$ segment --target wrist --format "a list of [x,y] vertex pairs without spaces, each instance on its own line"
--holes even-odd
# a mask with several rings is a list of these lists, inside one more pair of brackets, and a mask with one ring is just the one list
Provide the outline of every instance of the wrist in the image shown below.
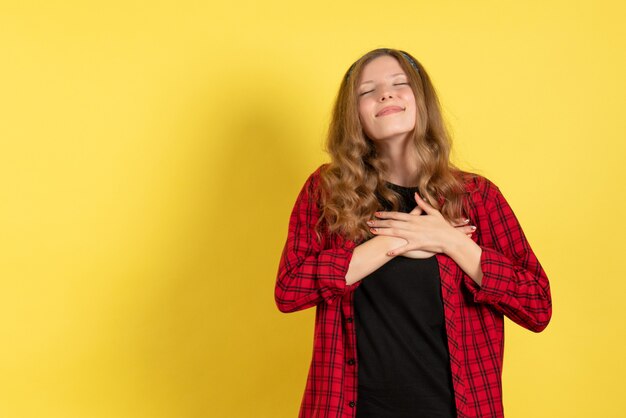
[[479,245],[466,235],[461,232],[460,236],[450,241],[446,254],[455,261],[455,262],[471,279],[475,281],[478,286],[482,286],[482,282],[483,274],[481,265],[482,249]]
[[443,251],[441,251],[450,257],[453,258],[461,252],[463,247],[465,247],[468,243],[468,241],[473,242],[467,235],[456,230],[454,230],[450,235],[448,240],[444,241]]

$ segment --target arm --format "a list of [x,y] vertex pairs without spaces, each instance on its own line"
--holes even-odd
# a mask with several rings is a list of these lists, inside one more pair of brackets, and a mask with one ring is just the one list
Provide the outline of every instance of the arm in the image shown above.
[[323,302],[331,304],[336,302],[346,292],[354,290],[358,285],[360,280],[393,258],[385,254],[386,252],[406,241],[395,237],[375,237],[357,246],[351,241],[341,239],[338,248],[322,249],[322,245],[317,238],[314,228],[319,216],[317,185],[317,172],[310,176],[300,192],[291,214],[287,238],[279,264],[275,289],[275,299],[278,309],[282,312],[292,312],[308,308]]
[[529,244],[516,217],[508,203],[497,187],[487,179],[483,179],[485,186],[483,197],[488,225],[482,227],[483,238],[490,233],[493,241],[490,246],[480,245],[481,250],[479,261],[482,274],[480,285],[468,275],[464,275],[464,284],[472,294],[475,302],[489,304],[495,309],[523,327],[536,332],[543,331],[550,321],[552,310],[550,287],[545,273]]
[[386,254],[392,249],[406,242],[404,239],[388,236],[377,236],[355,247],[352,259],[345,277],[347,284],[353,284],[358,282],[395,257]]
[[548,279],[530,247],[512,210],[496,186],[484,178],[480,178],[481,186],[477,192],[484,203],[477,206],[478,213],[477,217],[479,232],[488,245],[478,245],[446,222],[441,213],[416,195],[416,201],[428,216],[418,216],[396,212],[377,212],[377,217],[382,219],[369,223],[375,227],[373,231],[377,236],[393,236],[405,239],[406,244],[391,251],[391,255],[396,256],[415,249],[447,254],[464,272],[463,282],[472,294],[475,302],[486,303],[515,322],[528,329],[538,332],[546,327],[551,317],[551,299]]
[[[444,253],[454,260],[461,269],[467,274],[480,286],[482,278],[482,272],[480,266],[481,248],[470,239],[476,227],[468,224],[470,219],[458,219],[453,222],[446,220],[440,212],[425,201],[415,192],[416,207],[408,214],[396,212],[377,212],[376,217],[386,219],[393,219],[393,221],[383,220],[384,221],[372,220],[367,223],[373,227],[371,231],[379,236],[384,236],[404,238],[404,245],[388,252],[389,257],[400,255],[411,258],[424,258],[439,253]],[[426,216],[421,216],[424,211]]]
[[456,236],[450,240],[444,250],[444,253],[454,260],[459,267],[479,286],[481,286],[483,274],[480,261],[481,260],[482,248],[472,240],[469,236],[462,234],[455,234]]

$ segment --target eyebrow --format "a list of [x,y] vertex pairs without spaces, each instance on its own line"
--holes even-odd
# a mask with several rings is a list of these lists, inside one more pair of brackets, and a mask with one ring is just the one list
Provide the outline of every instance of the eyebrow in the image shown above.
[[[402,75],[402,76],[406,76],[406,74],[404,73],[396,73],[391,75],[387,77],[390,78],[391,78]],[[371,80],[366,80],[368,81],[364,81],[361,83],[359,84],[362,85],[368,83],[372,83],[375,81]]]

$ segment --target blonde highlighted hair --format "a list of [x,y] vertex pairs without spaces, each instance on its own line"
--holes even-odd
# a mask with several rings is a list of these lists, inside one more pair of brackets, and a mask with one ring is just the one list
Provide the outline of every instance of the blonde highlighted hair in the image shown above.
[[417,109],[416,124],[411,137],[417,153],[419,170],[417,183],[422,197],[449,221],[463,217],[464,177],[471,174],[460,170],[450,162],[451,141],[443,120],[439,100],[428,75],[419,61],[407,53],[396,49],[380,48],[369,52],[357,60],[346,73],[341,83],[334,107],[327,137],[326,149],[331,159],[330,163],[323,166],[320,174],[321,196],[321,214],[318,226],[323,221],[331,234],[336,233],[354,241],[360,242],[373,236],[365,222],[373,217],[374,212],[381,209],[378,196],[389,202],[394,211],[400,208],[400,196],[386,185],[385,178],[387,168],[378,155],[373,142],[365,135],[358,113],[358,83],[363,69],[371,60],[384,55],[392,56],[398,61],[407,76],[415,97]]

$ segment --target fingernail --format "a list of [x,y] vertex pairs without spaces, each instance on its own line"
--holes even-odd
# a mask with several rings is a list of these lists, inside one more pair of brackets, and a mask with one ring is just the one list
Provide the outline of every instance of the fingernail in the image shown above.
[[367,223],[366,221],[367,225],[371,226],[375,223],[372,221],[367,221]]
[[473,230],[476,230],[477,227],[472,225],[470,228]]
[[377,233],[376,228],[370,228],[370,230],[372,233],[376,233],[376,231]]
[[468,219],[467,217],[464,221],[464,223],[469,223],[470,221],[469,217]]

